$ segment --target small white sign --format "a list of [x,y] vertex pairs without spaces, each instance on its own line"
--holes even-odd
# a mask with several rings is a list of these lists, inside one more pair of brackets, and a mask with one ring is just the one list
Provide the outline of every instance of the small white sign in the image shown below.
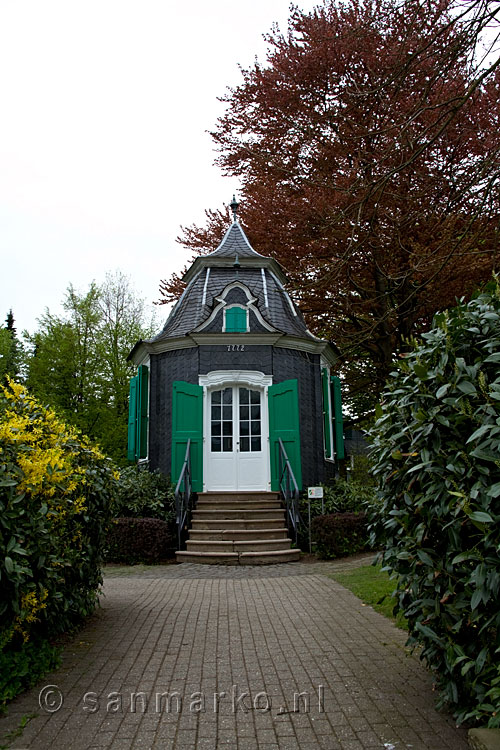
[[308,497],[309,499],[318,498],[323,498],[323,487],[308,487]]

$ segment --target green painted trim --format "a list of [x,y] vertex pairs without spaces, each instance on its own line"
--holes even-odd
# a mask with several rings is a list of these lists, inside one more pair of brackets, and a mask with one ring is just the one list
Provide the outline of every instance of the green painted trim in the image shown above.
[[137,396],[137,428],[136,451],[136,458],[143,459],[147,457],[148,451],[148,409],[149,387],[149,369],[145,364],[138,367],[137,383],[138,381]]
[[327,368],[322,368],[321,376],[322,378],[323,424],[324,432],[324,446],[325,458],[331,458],[332,453],[331,446],[331,432],[330,427],[331,423],[330,404],[330,399],[329,374]]
[[136,376],[131,378],[129,386],[129,406],[128,429],[127,458],[130,461],[135,461],[136,457],[136,434],[137,412],[137,391],[138,377]]
[[345,451],[343,429],[342,398],[341,391],[341,380],[336,376],[331,376],[333,411],[333,416],[334,436],[336,457],[339,461],[345,458]]

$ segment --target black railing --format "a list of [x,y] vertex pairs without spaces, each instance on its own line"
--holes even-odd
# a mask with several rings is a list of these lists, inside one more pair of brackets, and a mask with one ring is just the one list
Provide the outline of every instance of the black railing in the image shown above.
[[188,524],[193,506],[193,498],[191,478],[191,458],[190,454],[191,444],[191,439],[188,439],[186,449],[185,457],[181,472],[175,490],[175,497],[176,517],[178,540],[178,548],[180,551],[183,541],[183,533]]
[[289,460],[283,443],[281,438],[279,438],[279,485],[281,494],[285,503],[288,528],[291,534],[293,534],[295,543],[297,544],[298,530],[301,520],[299,509],[299,489]]

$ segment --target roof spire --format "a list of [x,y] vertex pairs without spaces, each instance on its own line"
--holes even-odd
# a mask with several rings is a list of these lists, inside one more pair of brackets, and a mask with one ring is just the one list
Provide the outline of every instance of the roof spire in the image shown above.
[[239,206],[240,205],[238,201],[237,202],[235,196],[233,193],[233,198],[231,204],[230,202],[230,207],[232,211],[233,215],[233,222],[237,222],[237,213]]

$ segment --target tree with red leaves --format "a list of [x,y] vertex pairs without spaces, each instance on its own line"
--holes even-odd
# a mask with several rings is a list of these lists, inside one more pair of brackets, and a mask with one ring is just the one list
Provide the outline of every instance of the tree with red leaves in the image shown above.
[[[241,221],[255,249],[276,258],[287,271],[292,292],[312,330],[336,344],[351,395],[377,397],[397,355],[405,351],[405,342],[429,326],[433,313],[472,293],[495,269],[498,236],[500,145],[500,59],[495,52],[500,4],[489,0],[328,0],[308,13],[292,7],[287,35],[274,28],[268,36],[267,62],[242,71],[243,82],[224,97],[227,107],[212,135],[220,153],[217,162],[225,173],[241,179]],[[214,249],[227,225],[227,212],[207,211],[207,226],[186,228],[180,242],[197,253]],[[183,284],[175,275],[161,284],[162,303],[177,298]],[[480,41],[486,29],[491,48]],[[361,413],[369,407],[366,402],[356,409]]]

